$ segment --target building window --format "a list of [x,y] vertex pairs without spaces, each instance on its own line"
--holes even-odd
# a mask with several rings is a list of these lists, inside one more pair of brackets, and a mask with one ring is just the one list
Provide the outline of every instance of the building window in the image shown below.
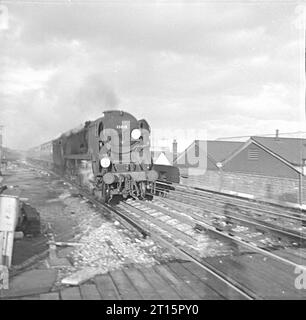
[[250,148],[248,151],[248,160],[255,161],[259,159],[259,150],[256,148]]

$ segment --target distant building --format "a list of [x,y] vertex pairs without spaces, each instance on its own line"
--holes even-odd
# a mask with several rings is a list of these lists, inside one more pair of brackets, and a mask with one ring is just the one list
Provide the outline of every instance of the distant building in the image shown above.
[[154,162],[154,164],[163,165],[172,165],[171,161],[169,160],[164,152],[161,152]]
[[[203,141],[195,141],[181,154],[177,157],[176,165],[180,168],[181,176],[181,182],[190,185],[198,186],[209,189],[218,191],[243,194],[267,200],[291,202],[296,203],[306,203],[306,139],[296,138],[280,138],[277,132],[275,137],[261,137],[255,136],[244,142],[220,141],[207,141],[207,151],[201,153],[205,157],[207,162],[206,168],[188,164],[187,158],[190,155],[198,154],[203,146]],[[182,165],[177,163],[182,163],[182,159],[186,162]]]
[[[218,164],[224,161],[236,150],[244,144],[242,142],[224,141],[220,141],[210,140],[206,141],[202,140],[195,140],[186,150],[179,155],[174,163],[178,167],[179,167],[182,174],[196,174],[200,175],[205,173],[205,170],[219,170]],[[205,159],[198,164],[191,164],[189,160],[202,155]]]
[[223,162],[223,171],[233,172],[248,173],[259,175],[279,177],[290,178],[298,178],[300,173],[305,171],[306,159],[306,139],[292,138],[281,138],[277,136],[275,137],[252,137],[244,144]]
[[153,161],[155,164],[168,165],[172,165],[173,161],[173,153],[171,152],[169,147],[161,146],[156,147],[156,146],[151,149],[151,153],[153,160]]
[[3,147],[2,148],[2,160],[1,158],[2,163],[6,163],[11,161],[15,161],[15,160],[20,158],[21,153],[18,151]]
[[169,151],[153,151],[152,154],[153,162],[156,164],[168,165],[172,165],[173,154]]

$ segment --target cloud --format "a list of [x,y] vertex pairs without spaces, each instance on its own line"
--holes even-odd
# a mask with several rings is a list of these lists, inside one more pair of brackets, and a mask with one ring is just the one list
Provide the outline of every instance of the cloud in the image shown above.
[[[101,116],[102,112],[107,109],[113,109],[117,107],[119,100],[112,88],[106,84],[103,75],[99,73],[93,74],[84,74],[80,71],[73,80],[69,72],[71,67],[69,65],[60,72],[55,72],[48,80],[44,79],[37,88],[34,80],[30,81],[31,86],[27,87],[26,83],[31,74],[26,72],[19,72],[16,70],[15,76],[19,75],[19,81],[15,81],[15,86],[12,87],[8,86],[4,87],[6,94],[1,89],[0,98],[0,105],[5,106],[10,106],[10,108],[5,108],[0,110],[1,119],[4,119],[9,133],[7,138],[12,139],[19,148],[25,148],[39,144],[52,139],[59,135],[59,134],[88,120],[93,120]],[[38,74],[42,77],[42,72]],[[35,74],[31,78],[35,78]],[[15,94],[11,94],[13,90]]]
[[27,147],[49,140],[63,132],[88,120],[98,118],[105,109],[120,108],[132,113],[139,118],[146,118],[154,129],[196,129],[207,128],[210,138],[228,135],[242,135],[248,132],[264,132],[270,122],[274,126],[278,120],[282,129],[291,128],[293,123],[299,123],[302,107],[300,96],[301,82],[300,73],[301,49],[304,40],[295,25],[298,15],[293,4],[254,3],[244,4],[207,3],[203,4],[132,4],[49,4],[39,5],[9,4],[9,29],[0,33],[0,121],[6,125],[6,142],[13,147]]

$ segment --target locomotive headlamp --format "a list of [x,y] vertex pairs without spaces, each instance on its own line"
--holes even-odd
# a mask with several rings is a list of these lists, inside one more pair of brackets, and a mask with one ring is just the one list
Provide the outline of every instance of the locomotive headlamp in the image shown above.
[[141,135],[141,131],[139,129],[136,129],[132,130],[131,134],[132,138],[136,140],[137,139],[139,139]]
[[101,159],[100,162],[101,166],[104,168],[108,168],[110,166],[111,162],[109,158],[107,157],[105,157]]

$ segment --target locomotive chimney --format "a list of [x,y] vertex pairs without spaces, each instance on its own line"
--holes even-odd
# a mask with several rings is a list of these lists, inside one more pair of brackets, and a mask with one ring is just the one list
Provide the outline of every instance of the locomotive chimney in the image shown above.
[[173,165],[176,161],[177,157],[178,154],[177,153],[177,147],[178,145],[176,139],[174,139],[173,142],[173,149],[172,147],[173,151]]

